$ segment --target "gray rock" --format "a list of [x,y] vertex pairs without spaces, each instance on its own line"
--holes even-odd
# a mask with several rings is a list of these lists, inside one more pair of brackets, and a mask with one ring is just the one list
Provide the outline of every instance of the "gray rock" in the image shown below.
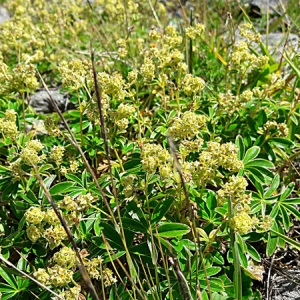
[[271,299],[278,300],[299,300],[300,298],[300,286],[298,280],[300,274],[300,270],[296,269],[282,269],[282,274],[276,274],[272,279]]
[[[29,101],[29,105],[31,105],[37,113],[43,113],[41,114],[51,113],[55,111],[55,110],[50,100],[49,94],[48,94],[46,90],[39,90],[33,95],[31,97]],[[59,89],[54,89],[49,91],[53,100],[55,100],[58,105],[59,109],[63,112],[69,109],[73,109],[73,104],[69,102],[69,96],[60,92]]]
[[249,4],[253,7],[257,7],[260,11],[261,14],[267,14],[269,11],[269,14],[273,15],[274,14],[278,14],[280,15],[282,11],[285,11],[285,7],[287,6],[288,2],[288,0],[249,0],[244,2]]
[[4,23],[5,21],[10,19],[10,17],[9,13],[5,7],[1,6],[0,7],[0,24]]
[[[274,57],[276,62],[280,62],[279,61],[281,57],[281,54],[283,51],[288,53],[289,56],[293,56],[298,50],[298,46],[299,40],[298,36],[295,34],[289,34],[288,39],[285,34],[281,33],[271,33],[267,35],[265,34],[261,35],[262,44],[267,45],[267,40],[268,42],[268,50],[270,54]],[[287,38],[287,42],[286,43],[286,38]]]

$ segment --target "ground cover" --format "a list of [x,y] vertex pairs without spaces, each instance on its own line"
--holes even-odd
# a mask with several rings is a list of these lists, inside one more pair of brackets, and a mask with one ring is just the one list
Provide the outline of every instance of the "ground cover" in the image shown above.
[[[51,1],[10,0],[1,2],[11,16],[0,25],[0,261],[0,290],[2,299],[271,299],[270,285],[273,270],[281,266],[273,262],[280,259],[283,265],[293,265],[299,252],[299,145],[300,72],[297,51],[298,15],[294,12],[298,1],[291,1],[274,15],[267,9],[265,16],[246,3],[235,1],[198,1],[187,3],[168,1],[71,0]],[[268,48],[268,36],[278,31],[283,40]],[[43,93],[48,99],[40,100]]]

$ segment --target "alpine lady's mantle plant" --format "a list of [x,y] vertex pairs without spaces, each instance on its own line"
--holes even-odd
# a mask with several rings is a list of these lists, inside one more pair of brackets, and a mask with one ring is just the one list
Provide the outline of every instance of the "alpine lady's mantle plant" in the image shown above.
[[[247,17],[239,26],[241,40],[234,43],[230,49],[215,33],[215,12],[208,11],[211,23],[203,24],[196,20],[202,13],[201,6],[195,2],[195,20],[183,22],[180,26],[170,25],[167,8],[161,2],[112,0],[83,3],[77,0],[49,1],[26,1],[12,0],[4,4],[10,11],[11,19],[0,25],[0,152],[1,225],[0,230],[0,289],[3,299],[20,299],[36,297],[43,299],[147,299],[249,299],[261,299],[261,293],[253,287],[252,280],[264,280],[261,252],[271,256],[277,248],[300,247],[297,239],[289,233],[295,218],[300,218],[296,206],[300,203],[294,184],[298,177],[288,162],[296,159],[299,153],[299,94],[298,79],[294,82],[283,79],[280,67],[266,51],[260,56],[253,49],[253,45],[260,42],[260,37]],[[28,104],[28,99],[45,81],[48,86],[57,85],[69,93],[76,108],[63,114],[37,115]],[[91,40],[95,49],[97,84],[95,84],[89,45]],[[296,63],[292,62],[292,73],[300,74]],[[7,261],[28,276],[23,278]],[[60,115],[69,130],[60,126]],[[101,135],[101,128],[105,128],[106,138]],[[100,100],[94,87],[99,86]],[[168,141],[173,143],[171,152]],[[99,99],[102,115],[100,119]]]

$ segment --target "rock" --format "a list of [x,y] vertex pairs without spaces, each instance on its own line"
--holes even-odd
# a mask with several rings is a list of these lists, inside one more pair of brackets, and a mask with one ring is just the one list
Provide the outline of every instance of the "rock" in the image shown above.
[[10,17],[9,13],[5,7],[1,6],[0,7],[0,24],[4,23],[5,21],[10,19]]
[[279,300],[295,300],[300,299],[300,290],[298,278],[299,278],[300,272],[298,269],[282,269],[283,272],[280,274],[281,273],[275,274],[278,276],[274,276],[272,282],[272,294],[270,299]]
[[[29,103],[34,109],[36,113],[46,114],[47,113],[51,113],[55,111],[55,110],[51,103],[49,95],[46,90],[43,89],[38,91],[35,94],[30,97]],[[53,89],[49,91],[53,100],[55,100],[58,105],[59,109],[63,112],[67,110],[72,109],[74,108],[74,104],[69,102],[69,96],[60,92],[59,89]]]
[[298,50],[298,45],[299,39],[297,35],[295,34],[289,34],[288,38],[286,43],[286,41],[287,35],[282,33],[271,33],[267,35],[265,34],[261,35],[261,39],[263,44],[266,45],[268,39],[268,49],[269,53],[273,56],[276,62],[279,62],[281,55],[282,51],[283,51],[287,52],[289,56],[293,56]]
[[245,4],[250,4],[252,8],[252,10],[256,10],[262,14],[267,14],[269,11],[269,14],[273,15],[276,14],[280,15],[282,11],[285,11],[285,7],[287,6],[288,2],[288,0],[247,0],[249,1],[244,1]]

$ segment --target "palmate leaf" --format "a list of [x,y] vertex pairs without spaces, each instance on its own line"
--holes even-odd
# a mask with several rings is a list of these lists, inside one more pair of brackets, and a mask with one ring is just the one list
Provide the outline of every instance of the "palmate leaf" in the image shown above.
[[4,267],[0,267],[0,277],[4,279],[10,286],[12,289],[16,290],[18,289],[18,285],[16,280],[14,276],[9,272],[10,270],[9,268],[2,266]]

